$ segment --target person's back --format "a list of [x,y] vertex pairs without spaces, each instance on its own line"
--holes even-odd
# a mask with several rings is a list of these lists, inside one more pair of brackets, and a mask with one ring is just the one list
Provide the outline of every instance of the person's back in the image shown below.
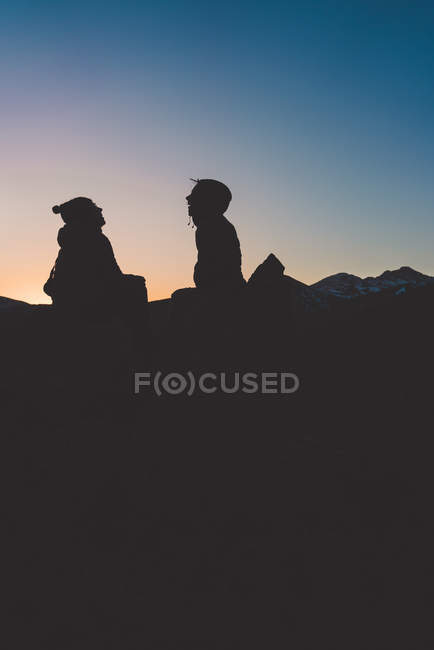
[[244,286],[244,281],[241,271],[241,252],[239,242],[235,228],[224,216],[220,215],[198,227],[196,231],[196,244],[198,252],[198,258],[194,272],[194,281],[198,288],[212,289],[225,288],[229,289]]
[[245,284],[241,269],[241,252],[240,245],[235,228],[227,219],[224,214],[228,207],[232,197],[230,190],[221,182],[210,179],[198,180],[191,193],[187,198],[189,214],[196,227],[196,244],[198,252],[198,256],[194,271],[194,280],[197,288],[205,290],[231,291],[242,288]]

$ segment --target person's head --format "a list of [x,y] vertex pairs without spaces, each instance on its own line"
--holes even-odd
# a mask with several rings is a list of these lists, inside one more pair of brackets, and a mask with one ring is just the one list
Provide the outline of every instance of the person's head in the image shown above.
[[227,186],[219,181],[211,179],[198,179],[191,192],[186,198],[188,205],[188,213],[192,218],[196,226],[199,220],[211,218],[214,216],[221,215],[226,211],[232,198],[232,194]]
[[53,206],[52,211],[56,214],[60,214],[65,224],[80,225],[88,225],[103,226],[105,221],[102,215],[102,208],[98,207],[91,199],[83,197],[78,197],[59,205]]

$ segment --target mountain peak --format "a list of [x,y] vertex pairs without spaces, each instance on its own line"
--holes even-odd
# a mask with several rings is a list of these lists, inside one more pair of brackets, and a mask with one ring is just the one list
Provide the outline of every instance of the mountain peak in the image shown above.
[[380,275],[376,277],[369,276],[363,279],[357,276],[345,273],[338,273],[327,277],[310,286],[322,292],[333,294],[338,297],[349,298],[372,293],[377,293],[384,290],[396,288],[400,293],[404,292],[406,286],[423,286],[426,284],[434,282],[434,278],[415,270],[408,266],[402,266],[398,269],[394,270],[386,270]]

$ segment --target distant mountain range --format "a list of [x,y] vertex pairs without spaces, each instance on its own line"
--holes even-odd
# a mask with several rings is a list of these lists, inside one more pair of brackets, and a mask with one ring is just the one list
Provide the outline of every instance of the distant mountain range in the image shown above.
[[394,293],[398,295],[406,292],[407,288],[412,287],[421,287],[434,282],[434,277],[429,276],[419,272],[407,266],[403,266],[398,269],[391,271],[387,270],[377,277],[370,276],[363,278],[346,273],[338,273],[327,277],[311,285],[312,289],[322,292],[324,294],[330,294],[338,298],[349,299],[380,292],[395,290]]
[[[370,276],[365,278],[346,273],[338,273],[327,277],[311,285],[305,284],[290,276],[284,274],[284,265],[271,253],[263,263],[259,265],[248,281],[248,285],[253,289],[261,286],[265,292],[273,292],[274,288],[285,286],[287,290],[287,295],[292,297],[295,310],[301,313],[324,311],[333,311],[341,306],[354,305],[358,308],[363,304],[372,304],[372,299],[376,296],[381,299],[403,294],[410,290],[429,286],[434,287],[434,278],[419,272],[407,266],[403,266],[396,270],[391,271],[387,270],[377,277]],[[279,301],[286,292],[280,294]]]
[[[409,288],[422,287],[429,285],[434,285],[434,277],[423,274],[407,266],[403,266],[393,271],[387,270],[377,277],[370,276],[363,278],[343,272],[329,276],[309,286],[283,274],[284,266],[271,254],[267,260],[253,273],[249,285],[260,268],[267,277],[271,268],[271,273],[268,279],[268,286],[272,285],[279,277],[283,277],[288,287],[293,290],[306,311],[316,311],[320,309],[329,308],[330,301],[348,300],[381,293],[404,294]],[[48,305],[33,305],[29,303],[0,296],[0,312],[21,312],[36,309],[47,309]],[[169,301],[153,301],[156,303]]]

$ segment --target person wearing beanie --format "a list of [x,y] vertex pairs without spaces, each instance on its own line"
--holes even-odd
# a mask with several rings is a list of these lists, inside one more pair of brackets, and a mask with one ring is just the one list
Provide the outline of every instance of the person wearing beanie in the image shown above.
[[58,242],[60,249],[56,262],[44,287],[45,293],[51,297],[56,311],[73,318],[78,317],[104,319],[114,317],[119,318],[131,331],[135,342],[141,344],[147,335],[148,323],[148,303],[146,283],[144,277],[130,274],[123,274],[117,263],[110,241],[101,231],[105,223],[101,209],[90,198],[78,197],[52,208],[53,212],[60,215],[65,224],[58,232]]
[[60,215],[65,224],[58,232],[57,239],[60,249],[56,262],[44,287],[44,292],[52,298],[53,305],[60,310],[67,311],[94,313],[107,310],[122,277],[122,273],[116,261],[110,241],[102,232],[102,227],[105,223],[101,208],[88,198],[79,197],[52,208],[53,212]]

